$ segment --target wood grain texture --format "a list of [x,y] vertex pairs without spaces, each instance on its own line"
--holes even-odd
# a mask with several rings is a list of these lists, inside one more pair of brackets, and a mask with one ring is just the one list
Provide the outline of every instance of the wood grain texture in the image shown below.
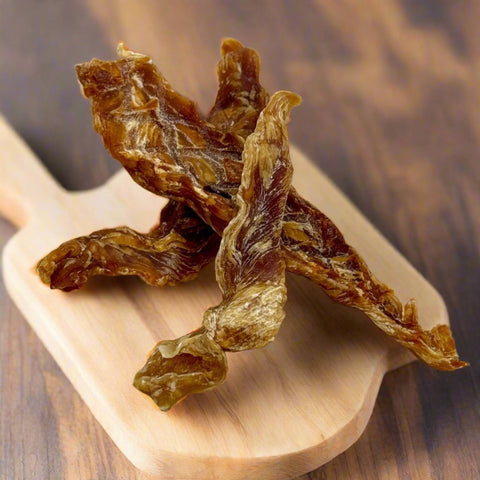
[[[104,429],[135,466],[165,480],[261,479],[282,480],[315,469],[348,448],[362,433],[369,418],[384,374],[414,360],[409,352],[381,334],[362,313],[334,303],[310,281],[289,275],[286,319],[274,343],[263,349],[228,355],[229,371],[227,381],[212,392],[190,398],[167,414],[160,413],[151,401],[133,388],[131,382],[145,356],[160,339],[176,338],[195,329],[208,306],[218,304],[220,294],[211,265],[193,282],[173,288],[151,288],[136,279],[97,279],[80,291],[71,294],[47,289],[31,269],[38,259],[60,242],[100,228],[108,221],[108,226],[126,224],[139,231],[147,231],[164,200],[138,187],[124,170],[118,173],[102,187],[84,192],[69,193],[59,187],[6,123],[0,119],[0,210],[22,228],[3,249],[4,277],[9,294]],[[402,303],[415,295],[424,328],[449,322],[443,299],[385,240],[358,211],[295,147],[290,148],[298,192],[317,204],[321,204],[375,272],[393,287]]]
[[[214,69],[220,37],[232,35],[261,52],[263,82],[270,91],[281,88],[296,90],[305,99],[290,126],[291,138],[319,165],[407,258],[436,286],[447,302],[459,352],[473,367],[454,374],[439,374],[416,363],[386,375],[366,434],[345,453],[303,479],[381,478],[448,479],[480,477],[479,398],[480,364],[478,314],[480,219],[479,185],[480,103],[479,95],[480,47],[478,28],[480,6],[473,0],[461,1],[462,7],[447,0],[290,1],[242,2],[199,1],[155,2],[107,2],[84,3],[75,0],[68,3],[0,0],[0,109],[66,188],[81,189],[101,184],[116,168],[92,130],[88,104],[78,94],[72,64],[94,57],[112,57],[115,44],[122,38],[130,46],[150,53],[174,87],[196,99],[204,110],[213,100],[215,89]],[[147,479],[127,462],[105,434],[2,290],[1,353],[0,478]],[[1,221],[2,245],[15,230]]]

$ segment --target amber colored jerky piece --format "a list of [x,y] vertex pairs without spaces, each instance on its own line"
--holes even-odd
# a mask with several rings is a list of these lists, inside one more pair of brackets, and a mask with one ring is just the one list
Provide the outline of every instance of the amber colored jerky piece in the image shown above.
[[[43,282],[51,287],[69,291],[82,287],[92,275],[136,275],[153,286],[173,285],[193,279],[215,256],[220,240],[216,233],[209,227],[189,208],[171,200],[161,211],[160,225],[146,235],[125,227],[103,230],[65,242],[38,263],[38,272]],[[254,130],[259,114],[264,107],[268,96],[259,81],[259,61],[257,53],[233,39],[228,39],[223,42],[221,50],[222,56],[217,68],[219,83],[219,89],[215,103],[207,117],[208,121],[224,132],[231,132],[243,140]],[[229,176],[235,180],[243,168],[241,162],[225,159],[225,168]],[[204,162],[194,167],[208,179],[211,168]]]
[[87,236],[79,237],[65,242],[43,258],[37,265],[37,271],[43,282],[49,284],[51,288],[56,288],[68,291],[82,287],[91,276],[98,275],[116,276],[121,275],[136,275],[153,286],[173,285],[190,280],[215,256],[220,240],[213,230],[207,225],[190,209],[184,205],[171,201],[162,209],[160,225],[145,235],[127,227],[99,230]]
[[200,329],[175,340],[168,340],[158,343],[151,353],[145,365],[135,376],[133,384],[137,389],[150,396],[162,411],[166,411],[187,396],[194,393],[199,393],[215,387],[224,381],[227,371],[227,363],[225,355],[220,346],[206,335],[204,329]]
[[84,95],[91,100],[95,129],[101,134],[106,147],[114,158],[119,160],[135,181],[152,192],[183,203],[192,208],[207,223],[220,233],[234,214],[234,206],[229,197],[238,187],[238,183],[233,185],[225,170],[225,162],[241,162],[241,153],[243,149],[243,141],[238,135],[222,131],[201,117],[194,103],[173,90],[148,57],[125,50],[121,46],[119,60],[111,62],[96,59],[76,67],[78,78],[82,86]]
[[[292,168],[289,156],[286,124],[291,108],[300,102],[300,97],[289,92],[276,92],[259,118],[255,132],[247,138],[243,155],[244,167],[240,186],[236,199],[239,210],[225,230],[216,262],[216,276],[223,293],[223,301],[217,306],[206,311],[202,328],[190,335],[174,340],[162,342],[155,348],[144,366],[135,376],[134,386],[151,397],[162,410],[167,410],[186,395],[206,390],[223,381],[226,370],[226,358],[219,356],[219,350],[240,350],[262,347],[274,339],[284,317],[283,307],[286,300],[285,267],[281,246],[282,219],[292,176]],[[201,355],[186,356],[185,343],[192,349],[201,349]]]
[[222,56],[217,68],[219,87],[215,103],[208,115],[208,121],[215,125],[217,129],[235,134],[244,140],[254,131],[258,117],[268,101],[268,94],[259,82],[260,61],[257,53],[253,50],[245,47],[236,40],[230,38],[223,41],[221,47]]
[[[111,154],[124,165],[138,183],[157,194],[185,202],[207,223],[220,234],[235,213],[235,205],[232,198],[240,182],[240,168],[225,169],[226,165],[241,165],[241,139],[233,134],[228,135],[201,119],[193,103],[173,91],[146,56],[123,50],[121,59],[116,62],[94,61],[76,68],[86,96],[92,100],[95,127],[102,137]],[[345,243],[342,235],[331,221],[292,190],[288,197],[283,239],[287,269],[310,278],[324,288],[330,297],[344,305],[360,309],[384,332],[412,350],[418,357],[433,367],[452,370],[466,365],[458,359],[450,329],[444,325],[427,332],[422,329],[411,303],[403,307],[392,291],[372,275],[365,263],[352,247]],[[191,136],[201,140],[189,151],[178,139],[178,125],[185,125],[196,133]],[[196,155],[201,163],[208,162],[214,175],[202,176],[203,169],[189,169],[188,165]]]
[[236,197],[238,212],[225,229],[216,261],[216,277],[223,294],[222,304],[208,310],[205,315],[203,324],[210,336],[226,350],[242,350],[262,347],[274,340],[285,314],[283,307],[286,300],[285,265],[281,243],[282,221],[293,170],[290,161],[286,125],[291,108],[300,103],[300,97],[290,92],[276,92],[259,117],[255,131],[247,139],[243,153],[244,168],[240,187]]
[[[120,161],[136,182],[152,192],[187,204],[220,234],[234,212],[229,198],[239,186],[232,176],[241,172],[241,157],[244,139],[254,125],[259,112],[264,105],[267,95],[258,82],[258,56],[250,49],[245,49],[239,42],[226,40],[222,48],[223,58],[219,65],[220,90],[208,121],[202,118],[194,103],[174,91],[147,56],[119,48],[120,59],[112,62],[95,59],[85,64],[77,65],[76,70],[84,95],[91,100],[95,128],[102,136],[105,145],[114,158]],[[231,80],[236,68],[237,77]]]
[[330,219],[291,189],[285,211],[282,239],[288,271],[307,277],[322,287],[331,298],[341,304],[358,309],[365,313],[376,326],[399,343],[408,348],[419,358],[427,364],[441,370],[452,370],[466,366],[466,362],[459,360],[450,328],[446,325],[439,325],[430,330],[424,330],[419,323],[417,311],[413,299],[403,307],[393,290],[375,278],[364,261],[356,251],[346,243],[342,234]]
[[[193,104],[174,92],[151,63],[149,58],[125,51],[125,57],[116,62],[103,62],[95,60],[78,68],[79,79],[83,85],[86,96],[92,100],[95,126],[113,156],[118,159],[139,183],[154,192],[172,198],[180,197],[220,234],[236,211],[232,196],[240,181],[240,168],[225,170],[225,164],[241,165],[239,138],[234,135],[226,136],[219,130],[201,120]],[[324,288],[331,298],[344,305],[360,309],[384,332],[412,350],[421,359],[435,368],[452,370],[466,365],[458,359],[450,329],[445,326],[428,332],[423,330],[418,322],[418,317],[409,304],[404,308],[391,289],[375,278],[359,255],[345,240],[333,222],[302,198],[292,189],[288,197],[284,228],[282,237],[287,269],[311,279]],[[204,146],[197,149],[202,161],[209,161],[217,180],[214,185],[182,167],[182,150],[174,140],[173,146],[167,144],[167,132],[175,139],[175,126],[184,122],[194,128],[205,141]],[[128,123],[135,118],[136,111],[132,102],[131,88],[139,90],[138,96],[145,98],[153,118],[158,119],[156,127],[148,127],[152,141],[147,152],[158,152],[145,155],[144,135],[137,137],[123,130],[122,123]],[[137,147],[141,154],[135,159]],[[117,93],[111,93],[114,83]]]

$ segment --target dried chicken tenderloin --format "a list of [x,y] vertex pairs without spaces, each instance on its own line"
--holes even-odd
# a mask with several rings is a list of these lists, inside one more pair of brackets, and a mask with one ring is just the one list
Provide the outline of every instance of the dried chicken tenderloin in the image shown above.
[[236,193],[242,168],[241,157],[244,141],[239,135],[221,130],[201,117],[194,103],[174,91],[152,63],[149,57],[119,47],[120,58],[116,61],[102,61],[96,59],[76,67],[78,78],[82,86],[84,95],[91,100],[95,129],[101,134],[106,147],[115,159],[119,160],[134,180],[149,191],[183,203],[190,207],[219,234],[236,212],[230,196]]
[[222,303],[206,312],[203,325],[210,336],[226,350],[242,350],[263,347],[274,339],[284,317],[283,306],[286,300],[285,273],[285,263],[281,243],[282,221],[292,175],[286,126],[290,110],[300,103],[300,97],[290,92],[276,92],[259,118],[254,133],[247,138],[243,155],[244,167],[240,187],[236,197],[238,212],[225,229],[216,261],[216,277],[223,294]]
[[284,304],[286,300],[285,267],[281,245],[282,219],[291,181],[292,169],[289,154],[286,126],[291,108],[300,103],[300,97],[290,92],[276,92],[260,116],[254,133],[248,137],[243,154],[244,166],[240,187],[236,197],[237,213],[225,230],[216,260],[216,277],[223,294],[222,302],[205,313],[202,327],[189,335],[159,343],[152,352],[145,366],[135,375],[134,386],[150,396],[162,410],[167,410],[187,395],[209,389],[223,381],[226,374],[226,357],[219,353],[223,350],[237,351],[262,347],[274,340],[284,316]]
[[[83,86],[85,95],[92,100],[95,126],[113,157],[120,161],[139,183],[157,194],[172,198],[184,195],[183,200],[219,233],[232,217],[235,207],[231,197],[240,182],[238,167],[241,163],[238,138],[232,135],[225,135],[201,119],[193,104],[174,92],[147,56],[123,51],[123,57],[116,62],[93,61],[78,68],[79,79]],[[450,370],[466,365],[460,361],[448,326],[436,327],[430,331],[424,331],[418,323],[418,317],[412,302],[403,307],[390,288],[375,279],[354,249],[345,243],[343,236],[329,219],[291,190],[287,201],[286,220],[283,232],[283,246],[288,270],[308,277],[324,288],[329,296],[341,304],[357,308],[366,313],[381,330],[412,350],[421,359],[435,368]],[[178,141],[177,133],[185,124],[196,133],[197,150],[188,152]],[[137,98],[143,98],[150,116],[137,115]],[[188,170],[186,156],[198,166]]]
[[221,238],[188,207],[175,201],[171,201],[162,209],[159,226],[146,234],[141,234],[127,227],[99,230],[87,236],[79,237],[63,243],[39,262],[37,266],[37,272],[44,283],[50,284],[51,288],[57,288],[68,291],[82,287],[92,275],[136,275],[153,286],[173,285],[195,278],[199,271],[215,257]]
[[221,49],[221,59],[217,67],[217,73],[219,81],[219,88],[214,105],[207,116],[207,120],[217,128],[225,133],[229,132],[239,137],[244,141],[254,130],[260,113],[266,105],[268,98],[268,94],[259,82],[259,74],[260,68],[258,54],[253,50],[245,47],[235,39],[227,39],[222,42]]
[[[231,195],[239,187],[241,167],[240,140],[238,136],[225,134],[209,123],[201,119],[193,103],[175,93],[146,56],[123,51],[123,57],[116,62],[92,61],[77,68],[86,97],[91,98],[95,126],[113,157],[120,161],[139,183],[157,194],[183,201],[216,230],[220,232],[232,217],[236,208]],[[363,310],[386,333],[404,344],[429,365],[442,369],[451,370],[465,365],[458,357],[450,330],[446,325],[425,332],[419,324],[415,308],[411,302],[404,308],[389,288],[374,278],[361,258],[344,240],[342,235],[330,220],[291,189],[287,202],[283,239],[287,269],[310,278],[324,288],[331,298],[342,304]],[[186,124],[191,130],[190,140],[197,140],[197,148],[188,149],[179,141]]]
[[450,328],[446,325],[438,325],[429,330],[424,330],[419,323],[415,300],[410,300],[404,307],[395,295],[393,290],[375,278],[364,261],[354,249],[346,243],[342,234],[330,219],[304,199],[292,188],[289,195],[285,212],[282,239],[288,271],[307,277],[322,287],[329,297],[341,304],[359,309],[367,315],[378,328],[411,351],[425,363],[440,370],[453,370],[469,365],[459,359]]
[[[40,261],[37,267],[42,281],[51,287],[69,291],[82,287],[92,275],[136,275],[153,286],[173,285],[193,279],[203,267],[214,259],[220,240],[219,236],[199,218],[190,208],[170,200],[161,212],[160,225],[147,234],[143,234],[126,227],[97,231],[89,235],[65,242]],[[259,115],[269,97],[259,82],[259,61],[257,53],[233,39],[227,39],[222,43],[220,60],[217,69],[219,88],[216,100],[207,118],[217,128],[225,132],[230,132],[244,141],[254,129]]]
[[217,343],[206,335],[204,328],[200,329],[174,340],[166,340],[158,343],[151,352],[145,365],[136,373],[133,384],[136,388],[151,397],[152,399],[162,411],[167,411],[174,405],[190,394],[204,392],[217,386],[224,381],[227,373],[227,361],[225,353]]

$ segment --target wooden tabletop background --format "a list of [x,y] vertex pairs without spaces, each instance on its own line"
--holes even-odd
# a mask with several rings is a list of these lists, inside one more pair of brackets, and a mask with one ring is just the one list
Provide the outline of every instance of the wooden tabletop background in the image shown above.
[[[222,37],[232,36],[261,53],[263,83],[270,92],[288,88],[302,95],[304,104],[294,112],[290,128],[291,139],[347,194],[359,208],[441,293],[447,303],[459,353],[472,367],[453,373],[436,372],[417,362],[386,375],[367,430],[349,450],[301,480],[340,479],[480,479],[480,328],[478,324],[480,308],[480,192],[480,3],[474,0],[328,0],[158,1],[0,0],[0,112],[10,121],[63,186],[76,191],[101,184],[119,167],[107,154],[91,126],[90,108],[79,92],[72,65],[93,57],[114,58],[117,41],[124,40],[129,47],[150,54],[175,89],[194,99],[205,112],[213,101],[216,91],[215,67]],[[104,432],[6,294],[3,282],[0,286],[0,479],[128,480],[150,478],[131,466]],[[12,236],[14,228],[0,218],[0,248]]]

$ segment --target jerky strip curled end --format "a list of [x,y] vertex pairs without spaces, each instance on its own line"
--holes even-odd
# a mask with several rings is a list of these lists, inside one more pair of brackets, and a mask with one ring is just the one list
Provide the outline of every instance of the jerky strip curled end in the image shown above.
[[37,271],[42,281],[54,289],[69,291],[82,287],[90,277],[97,275],[117,276],[122,275],[136,275],[149,284],[154,286],[173,285],[193,279],[203,267],[209,263],[217,251],[221,238],[190,209],[182,204],[171,201],[162,209],[159,226],[145,235],[127,227],[99,230],[88,235],[70,240],[62,244],[39,261]]
[[406,325],[399,328],[395,325],[393,328],[393,335],[388,332],[391,335],[400,343],[411,350],[415,355],[423,361],[439,370],[443,370],[448,371],[468,366],[470,364],[459,359],[455,344],[450,327],[443,324],[435,326],[429,330],[423,330],[420,325],[418,319],[418,313],[415,300],[411,299],[404,307],[404,313],[403,318]]
[[224,381],[227,373],[227,362],[225,354],[219,345],[207,336],[203,328],[174,340],[169,340],[158,343],[151,353],[145,365],[135,376],[133,383],[136,388],[151,397],[161,410],[166,411],[190,394],[202,392],[215,387]]
[[220,130],[234,134],[244,140],[254,131],[258,117],[268,101],[268,94],[259,82],[260,63],[258,55],[254,50],[245,47],[237,40],[229,38],[223,41],[221,47],[221,59],[217,66],[217,71],[219,83],[219,87],[214,106],[210,110],[207,120]]
[[290,159],[286,126],[291,109],[300,103],[300,97],[290,92],[281,91],[274,94],[260,115],[255,131],[247,138],[243,154],[244,167],[240,187],[236,197],[238,211],[224,231],[219,251],[216,258],[216,277],[223,294],[221,305],[208,310],[205,315],[203,324],[209,334],[226,350],[241,350],[263,347],[274,339],[285,315],[283,307],[286,300],[285,273],[285,262],[281,244],[282,222],[293,171]]
[[[286,299],[285,276],[285,265],[280,243],[284,210],[292,175],[292,168],[289,156],[286,124],[291,108],[300,102],[300,97],[289,92],[279,92],[273,96],[259,118],[255,132],[247,138],[244,153],[244,167],[241,184],[237,195],[238,211],[224,232],[216,263],[216,276],[223,294],[222,302],[205,313],[203,325],[198,331],[179,339],[160,343],[154,350],[146,364],[137,374],[134,381],[134,386],[151,397],[162,410],[167,410],[186,395],[210,389],[223,380],[226,373],[226,358],[218,356],[225,350],[235,351],[262,347],[273,340],[285,315],[283,308]],[[186,361],[184,345],[197,349],[201,345],[201,355]],[[219,360],[213,380],[210,379],[211,359]],[[182,382],[178,381],[180,371]]]

